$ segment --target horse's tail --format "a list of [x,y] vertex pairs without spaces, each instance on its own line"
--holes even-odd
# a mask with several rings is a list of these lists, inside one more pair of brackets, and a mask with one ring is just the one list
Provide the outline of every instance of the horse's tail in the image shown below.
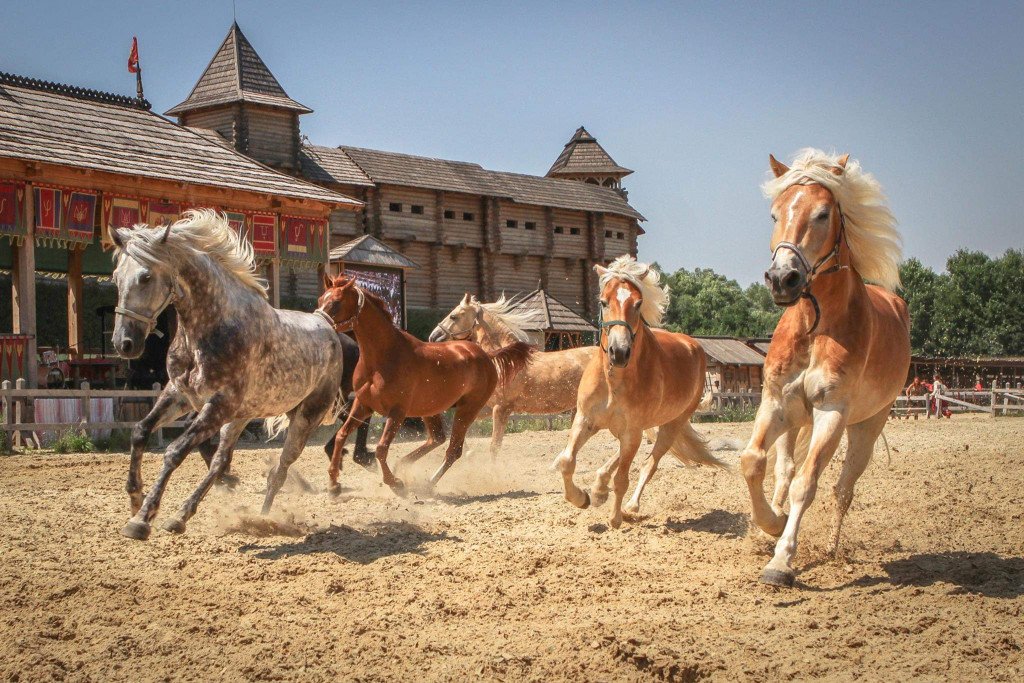
[[273,440],[277,437],[287,428],[290,423],[290,419],[288,414],[282,414],[277,416],[264,419],[264,425],[268,442]]
[[672,453],[683,465],[690,466],[702,465],[716,467],[731,471],[732,467],[724,461],[718,459],[710,452],[707,440],[702,436],[688,423],[683,424],[670,449]]
[[521,371],[527,367],[532,360],[535,350],[533,346],[521,341],[516,341],[496,351],[487,353],[497,373],[498,379],[498,387],[502,388],[508,385]]
[[697,408],[697,412],[707,412],[711,410],[713,406],[714,396],[713,391],[708,390],[704,394]]

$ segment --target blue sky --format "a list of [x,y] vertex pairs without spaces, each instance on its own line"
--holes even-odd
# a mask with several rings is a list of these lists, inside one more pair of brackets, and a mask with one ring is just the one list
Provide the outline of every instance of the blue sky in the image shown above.
[[[619,163],[637,171],[625,181],[633,204],[648,218],[639,256],[671,268],[711,267],[745,284],[759,280],[768,260],[769,210],[759,191],[770,151],[783,159],[807,144],[850,153],[883,182],[905,237],[906,252],[938,269],[961,246],[994,254],[1024,246],[1024,3],[610,3],[528,2],[382,3],[260,2],[237,0],[238,23],[291,96],[316,111],[302,119],[302,131],[318,144],[347,144],[477,162],[489,168],[543,174],[577,126],[585,124]],[[183,100],[226,33],[232,19],[231,0],[197,2],[8,2],[0,28],[0,70],[134,95],[134,79],[124,69],[132,34],[139,36],[147,96],[160,112]]]

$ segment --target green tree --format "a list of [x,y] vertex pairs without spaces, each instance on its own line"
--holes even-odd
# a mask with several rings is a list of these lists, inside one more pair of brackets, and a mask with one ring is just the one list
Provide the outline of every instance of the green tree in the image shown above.
[[942,277],[915,258],[911,258],[900,265],[900,276],[903,287],[901,294],[908,305],[911,322],[911,347],[914,354],[933,355],[938,352],[932,339],[932,320],[935,303],[936,293],[941,285]]

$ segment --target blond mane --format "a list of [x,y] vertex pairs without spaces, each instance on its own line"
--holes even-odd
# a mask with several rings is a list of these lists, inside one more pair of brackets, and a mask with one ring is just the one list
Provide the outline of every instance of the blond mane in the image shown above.
[[647,264],[637,262],[633,256],[624,255],[615,259],[607,268],[600,278],[600,285],[602,290],[611,279],[616,278],[629,282],[639,289],[643,298],[641,314],[648,324],[655,327],[661,327],[662,319],[669,302],[669,295],[668,288],[661,285],[661,276],[659,272]]
[[149,267],[165,264],[178,266],[182,261],[192,259],[199,253],[207,254],[221,265],[241,283],[259,294],[264,298],[268,298],[268,287],[266,281],[256,275],[255,253],[251,244],[238,236],[228,223],[226,217],[211,209],[186,210],[184,218],[172,224],[166,242],[162,241],[167,228],[136,225],[123,249],[117,248],[114,254],[115,262],[125,253]]
[[520,341],[529,342],[529,337],[525,330],[536,323],[530,312],[514,310],[515,302],[506,298],[504,292],[496,302],[478,304],[491,317],[493,321],[506,328],[507,332]]
[[886,204],[886,198],[880,185],[873,175],[864,171],[857,160],[850,160],[838,176],[833,171],[839,167],[839,157],[813,148],[806,148],[798,152],[788,172],[763,184],[762,189],[767,198],[774,201],[785,189],[798,184],[820,184],[832,192],[845,220],[846,238],[850,248],[852,265],[865,280],[875,283],[891,291],[900,289],[899,264],[902,259],[902,238],[896,228],[897,221]]

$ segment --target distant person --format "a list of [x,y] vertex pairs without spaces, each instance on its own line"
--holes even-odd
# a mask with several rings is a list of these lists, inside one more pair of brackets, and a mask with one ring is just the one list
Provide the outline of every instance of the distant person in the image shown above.
[[933,377],[931,396],[936,418],[940,419],[945,415],[948,419],[952,414],[948,411],[944,410],[942,398],[947,389],[943,383],[939,374],[937,372]]
[[[906,388],[904,393],[908,400],[908,408],[912,409],[915,406],[912,397],[926,396],[930,393],[926,386],[921,380],[919,376],[915,376],[912,382]],[[926,414],[930,406],[926,402]],[[914,419],[917,419],[917,414],[913,413]]]
[[975,391],[984,391],[984,387],[982,382],[982,378],[979,374],[976,378]]

